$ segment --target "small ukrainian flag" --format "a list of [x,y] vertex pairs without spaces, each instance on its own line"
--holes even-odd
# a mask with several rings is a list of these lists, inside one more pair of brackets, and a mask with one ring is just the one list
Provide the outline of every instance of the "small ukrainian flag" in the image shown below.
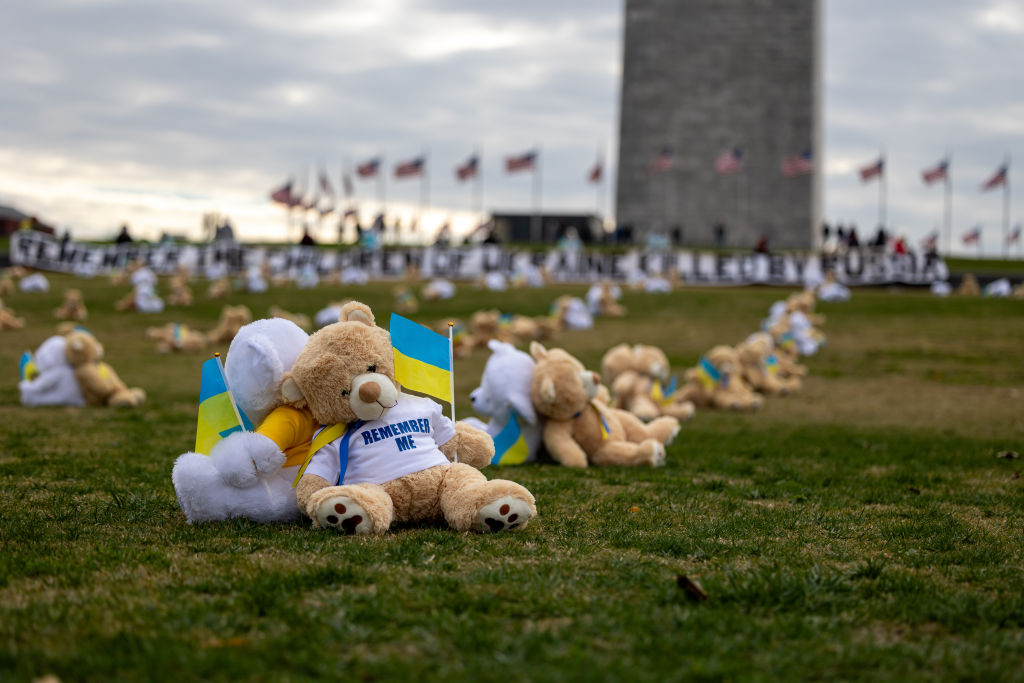
[[707,391],[714,389],[716,385],[720,383],[722,379],[720,371],[705,357],[701,357],[697,369],[697,378]]
[[38,371],[33,357],[30,351],[24,351],[20,359],[19,366],[19,376],[21,380],[31,380],[38,376]]
[[228,388],[221,359],[218,355],[203,363],[197,425],[195,452],[208,455],[215,444],[232,432],[254,429],[245,414],[240,412]]
[[768,373],[773,376],[778,374],[779,370],[778,358],[773,354],[769,354],[765,359],[765,365]]
[[493,439],[495,448],[495,454],[491,461],[491,465],[518,465],[525,462],[529,454],[529,448],[525,441],[516,415],[514,411],[510,411],[509,419],[507,423]]
[[396,380],[406,388],[452,403],[451,381],[452,377],[451,345],[448,338],[392,312],[390,323],[390,332],[393,349]]
[[655,380],[650,391],[650,397],[655,402],[664,405],[672,402],[673,396],[677,388],[678,377],[672,375],[670,384],[665,388],[659,380]]

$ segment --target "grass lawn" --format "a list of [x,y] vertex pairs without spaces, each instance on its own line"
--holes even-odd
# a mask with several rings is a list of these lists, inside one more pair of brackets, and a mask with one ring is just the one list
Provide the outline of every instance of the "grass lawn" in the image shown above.
[[[172,320],[209,329],[222,303],[205,302],[152,317],[114,312],[112,303],[126,291],[102,281],[53,276],[50,294],[11,294],[4,302],[29,320],[25,330],[0,333],[0,367],[8,367],[0,392],[0,680],[29,680],[52,673],[62,680],[482,680],[487,681],[751,679],[1024,680],[1024,461],[996,458],[1000,451],[1024,451],[1024,302],[933,297],[915,290],[857,291],[849,304],[823,304],[829,345],[808,361],[811,375],[801,395],[771,400],[759,414],[700,413],[680,432],[663,469],[568,470],[548,465],[487,471],[521,481],[536,494],[540,516],[520,533],[498,536],[459,534],[443,528],[403,528],[378,538],[346,538],[300,526],[263,526],[242,521],[192,526],[185,523],[169,480],[173,459],[193,444],[201,356],[159,356],[142,336],[145,326]],[[560,343],[595,368],[605,349],[623,340],[659,344],[679,370],[715,343],[735,343],[754,330],[783,289],[689,289],[665,296],[625,294],[628,318],[598,321],[594,331],[563,334]],[[91,316],[87,324],[107,347],[108,359],[128,383],[148,390],[141,410],[22,409],[15,382],[18,355],[51,334],[62,289],[83,288]],[[287,288],[231,298],[263,316],[271,303],[309,314],[343,295],[367,301],[385,322],[393,300],[390,284],[340,290]],[[422,304],[421,322],[466,315],[482,306],[539,315],[564,288],[489,294],[463,284],[453,301]],[[482,353],[456,365],[459,415],[469,415],[468,399],[486,359]],[[676,581],[682,574],[700,581],[709,599],[693,603]]]

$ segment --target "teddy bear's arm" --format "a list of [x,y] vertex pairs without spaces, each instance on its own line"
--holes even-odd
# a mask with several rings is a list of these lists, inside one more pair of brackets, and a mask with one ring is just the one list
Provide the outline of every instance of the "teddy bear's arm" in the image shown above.
[[314,520],[314,524],[316,519],[315,510],[311,510],[309,505],[312,497],[317,491],[332,486],[332,484],[318,475],[308,474],[304,474],[300,480],[296,488],[296,500],[301,511],[307,516]]
[[569,467],[586,468],[588,464],[586,454],[572,436],[572,423],[567,421],[548,420],[545,424],[543,435],[544,443],[547,450],[553,458],[563,465]]
[[485,432],[469,425],[460,422],[455,425],[456,436],[439,446],[442,453],[451,461],[457,451],[458,461],[478,469],[489,465],[494,455],[494,445],[492,437]]
[[103,403],[108,395],[114,390],[112,379],[103,377],[96,364],[89,364],[75,369],[75,376],[79,383],[83,394],[89,403]]

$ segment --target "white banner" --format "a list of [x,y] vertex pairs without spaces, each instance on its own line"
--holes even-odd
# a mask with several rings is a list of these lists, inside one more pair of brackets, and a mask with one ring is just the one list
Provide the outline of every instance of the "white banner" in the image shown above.
[[266,262],[272,273],[294,275],[312,266],[322,276],[352,268],[366,272],[371,279],[400,279],[409,267],[416,266],[424,278],[441,277],[458,280],[474,280],[492,271],[508,275],[533,267],[545,269],[556,282],[581,283],[609,280],[624,282],[647,276],[668,277],[674,269],[685,283],[699,285],[738,285],[749,284],[796,285],[820,281],[828,270],[834,271],[837,280],[847,285],[926,284],[949,277],[944,260],[933,254],[894,254],[868,248],[850,250],[837,256],[808,253],[755,254],[748,252],[706,252],[682,249],[658,251],[635,250],[622,253],[603,251],[525,251],[490,245],[449,248],[419,247],[367,250],[356,248],[290,246],[258,247],[221,243],[204,245],[144,244],[98,245],[59,241],[43,233],[20,231],[11,236],[11,263],[39,269],[94,275],[120,269],[138,259],[158,273],[169,274],[181,264],[197,275],[226,270],[235,274]]

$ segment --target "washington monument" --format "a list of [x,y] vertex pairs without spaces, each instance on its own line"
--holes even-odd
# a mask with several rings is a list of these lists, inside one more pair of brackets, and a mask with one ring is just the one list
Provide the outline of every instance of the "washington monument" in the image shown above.
[[[821,0],[626,0],[616,219],[641,239],[653,231],[679,237],[682,245],[750,248],[763,241],[773,248],[808,248],[817,244],[821,190]],[[802,159],[811,162],[795,169],[791,164]]]

